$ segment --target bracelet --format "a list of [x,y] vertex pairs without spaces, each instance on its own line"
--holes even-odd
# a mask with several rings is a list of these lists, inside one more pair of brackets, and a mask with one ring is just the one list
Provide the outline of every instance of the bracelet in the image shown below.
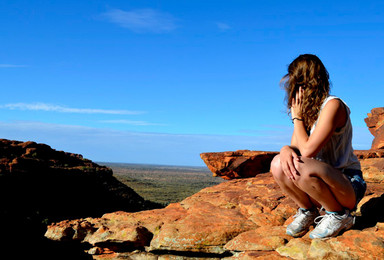
[[293,124],[295,119],[299,121],[303,121],[303,119],[295,117],[295,118],[292,119],[292,122]]

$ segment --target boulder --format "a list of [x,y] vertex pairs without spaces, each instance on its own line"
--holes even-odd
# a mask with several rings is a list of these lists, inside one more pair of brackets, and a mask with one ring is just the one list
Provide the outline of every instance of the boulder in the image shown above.
[[365,180],[371,182],[373,182],[380,183],[384,181],[384,149],[379,149],[377,150],[356,150],[355,153],[357,156],[360,162],[362,171],[363,171]]
[[274,157],[278,153],[276,152],[254,151],[246,150],[239,150],[234,152],[230,151],[225,152],[203,153],[200,156],[207,166],[212,172],[214,177],[220,177],[227,180],[239,178],[244,178],[253,177],[260,173],[264,173],[269,172],[270,168],[270,163]]
[[380,108],[375,108],[371,110],[371,113],[368,113],[368,117],[364,119],[372,135],[375,137],[372,143],[372,145],[371,149],[383,149],[384,147],[384,107],[378,107]]
[[[208,167],[212,172],[214,176],[218,176],[228,180],[233,179],[255,177],[257,174],[269,172],[270,164],[274,156],[278,154],[277,152],[266,152],[243,150],[239,150],[234,152],[203,153],[200,155]],[[384,180],[384,175],[382,174],[384,167],[383,160],[374,160],[378,158],[384,158],[384,149],[373,149],[369,150],[356,150],[355,153],[360,161],[362,169],[365,173],[365,177],[370,181],[376,182]]]

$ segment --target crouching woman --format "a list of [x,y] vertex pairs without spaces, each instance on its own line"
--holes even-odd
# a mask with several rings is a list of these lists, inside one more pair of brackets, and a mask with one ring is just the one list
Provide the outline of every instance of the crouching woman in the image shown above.
[[[276,182],[280,187],[299,207],[292,223],[287,226],[287,234],[296,237],[304,235],[308,230],[310,226],[316,224],[316,228],[309,234],[310,238],[323,238],[337,236],[340,232],[350,229],[354,223],[354,219],[350,212],[355,209],[357,204],[362,198],[366,190],[366,184],[363,179],[360,164],[353,152],[352,143],[352,128],[349,108],[340,98],[329,95],[330,90],[329,75],[321,60],[315,55],[305,54],[298,57],[288,66],[288,73],[282,79],[282,83],[286,91],[287,105],[291,115],[294,129],[290,144],[281,148],[280,154],[275,157],[271,164],[271,171]],[[319,208],[325,208],[325,214],[320,217]]]

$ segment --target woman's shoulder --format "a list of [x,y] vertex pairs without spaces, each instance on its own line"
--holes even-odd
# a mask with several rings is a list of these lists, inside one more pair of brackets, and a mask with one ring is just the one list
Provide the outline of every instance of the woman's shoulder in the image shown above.
[[335,110],[340,110],[344,111],[348,114],[350,114],[350,110],[347,104],[340,98],[336,96],[330,95],[324,101],[322,105],[321,110],[323,110],[326,106],[328,111],[328,109]]
[[333,106],[335,107],[342,106],[343,102],[341,99],[335,96],[330,97],[332,96],[329,97],[325,100],[323,104],[323,109],[326,106]]
[[328,95],[330,96],[327,96],[323,102],[322,107],[323,108],[330,102],[334,103],[337,102],[342,102],[342,101],[339,97],[332,95]]
[[323,112],[334,119],[336,123],[338,128],[344,126],[348,117],[349,113],[349,110],[347,106],[344,102],[344,101],[337,97],[333,96],[330,98],[329,96],[323,106]]

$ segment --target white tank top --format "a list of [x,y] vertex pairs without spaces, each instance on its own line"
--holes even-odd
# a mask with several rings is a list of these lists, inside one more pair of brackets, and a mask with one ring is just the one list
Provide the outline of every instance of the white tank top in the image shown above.
[[[341,129],[337,129],[334,133],[331,138],[320,151],[315,157],[315,159],[325,162],[342,171],[346,169],[352,169],[361,170],[360,162],[356,156],[353,152],[352,143],[352,126],[350,118],[350,110],[346,103],[338,97],[334,96],[328,96],[323,103],[321,107],[320,113],[327,103],[329,101],[333,99],[339,99],[344,104],[347,114],[347,122]],[[312,134],[316,127],[318,119],[311,128],[310,134]]]

